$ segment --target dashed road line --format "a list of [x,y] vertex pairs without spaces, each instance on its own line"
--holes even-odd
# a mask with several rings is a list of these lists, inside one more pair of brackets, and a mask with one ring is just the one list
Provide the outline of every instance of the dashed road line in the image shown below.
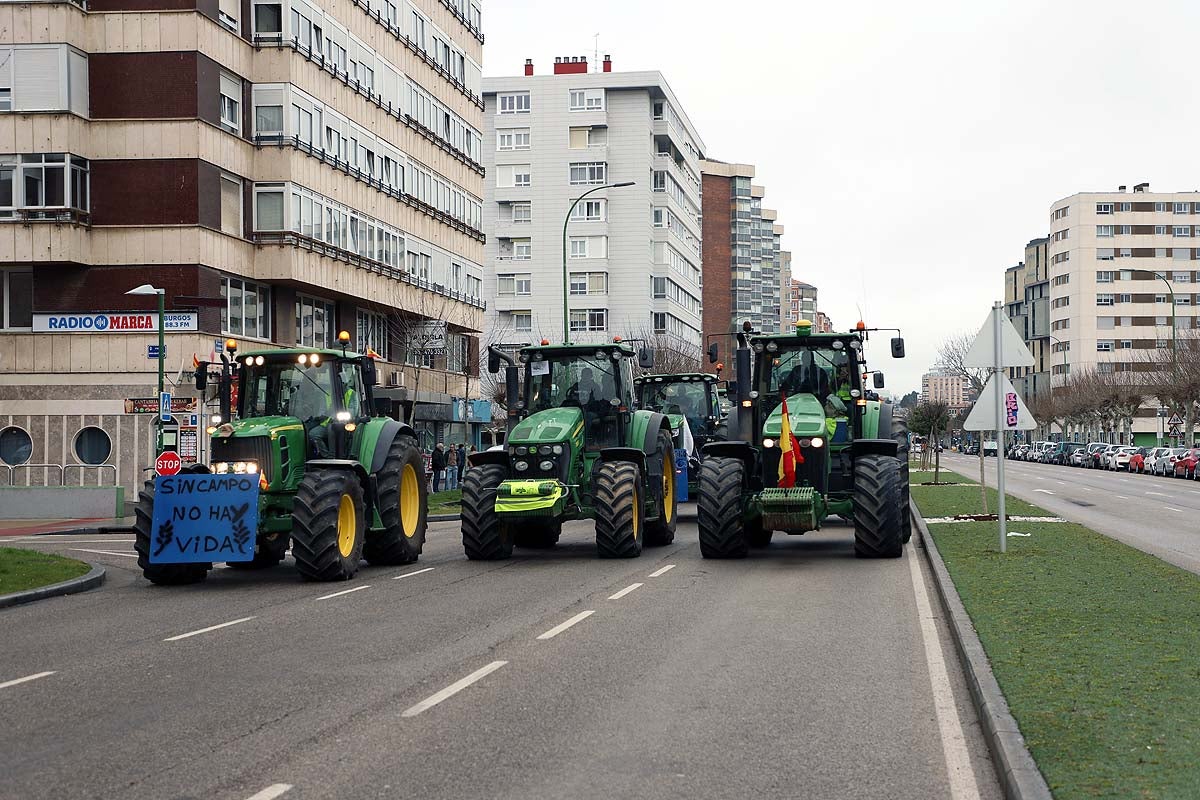
[[1089,492],[1093,491],[1093,489],[1089,487],[1083,486],[1084,487],[1079,487],[1084,491],[1089,491]]
[[494,661],[416,704],[402,712],[401,717],[413,717],[433,707],[454,695],[507,664],[507,661],[499,660]]
[[56,674],[56,671],[45,671],[0,683],[0,689],[7,688]]
[[609,600],[618,600],[645,584],[639,582],[626,587],[608,597]]
[[1146,491],[1145,494],[1163,497],[1171,499],[1171,496],[1165,493],[1158,492],[1152,491]]
[[672,569],[677,565],[674,564],[669,564],[649,574],[650,578],[658,577],[664,574],[668,571]]
[[255,616],[250,616],[192,631],[167,638],[162,641],[168,642],[177,641],[228,627],[246,622],[256,618]]
[[537,636],[537,640],[549,640],[595,613],[593,610],[587,610],[579,613],[562,623]]
[[428,567],[426,568],[417,570],[399,575],[393,577],[393,580],[397,580],[408,577],[421,574],[426,573],[435,569],[434,567]]
[[1056,493],[1052,491],[1044,489],[1033,489],[1034,492],[1042,493],[1050,495],[1054,495]]
[[1068,484],[1064,481],[1055,481],[1060,485],[1066,485]]
[[123,557],[137,558],[139,554],[133,553],[112,551],[80,548],[70,548],[74,551]]
[[1122,496],[1118,495],[1114,497],[1118,498],[1116,499],[1128,500],[1129,498],[1125,496]]
[[1162,507],[1166,510],[1175,512],[1180,513],[1186,513],[1184,510],[1167,506]]
[[318,600],[326,600],[363,590],[370,588],[370,585],[364,585],[329,594],[316,598]]
[[267,787],[251,796],[246,800],[274,800],[287,792],[293,787],[288,784],[277,783]]

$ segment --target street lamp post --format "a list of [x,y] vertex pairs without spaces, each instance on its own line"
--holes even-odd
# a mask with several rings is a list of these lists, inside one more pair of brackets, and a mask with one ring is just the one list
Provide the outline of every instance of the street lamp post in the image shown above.
[[[160,402],[164,391],[165,337],[165,289],[155,287],[150,284],[144,284],[126,292],[125,294],[135,296],[156,295],[158,312],[158,356],[157,360],[158,380],[158,395]],[[162,452],[162,419],[163,409],[160,407],[156,447],[156,454]]]
[[569,321],[568,298],[569,292],[568,269],[567,240],[567,229],[571,215],[580,201],[594,192],[610,188],[621,188],[635,185],[635,181],[627,181],[598,186],[584,193],[575,199],[569,208],[564,220],[562,240],[562,247],[563,311],[564,315],[563,324],[563,344],[569,344]]
[[1171,300],[1171,316],[1170,314],[1171,328],[1172,358],[1172,379],[1174,379],[1177,373],[1176,320],[1176,302],[1175,295],[1172,284],[1162,273],[1154,272],[1154,277],[1163,281],[1166,285],[1170,294]]

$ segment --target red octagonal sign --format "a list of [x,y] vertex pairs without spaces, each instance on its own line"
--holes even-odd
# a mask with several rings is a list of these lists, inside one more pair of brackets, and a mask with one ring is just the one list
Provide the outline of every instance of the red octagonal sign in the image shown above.
[[180,458],[175,452],[165,451],[157,456],[155,463],[156,475],[171,476],[176,475],[180,472],[182,464]]

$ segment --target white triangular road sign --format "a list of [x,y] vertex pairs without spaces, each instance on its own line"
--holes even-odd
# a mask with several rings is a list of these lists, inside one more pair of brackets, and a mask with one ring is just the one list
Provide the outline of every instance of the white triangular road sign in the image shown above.
[[1184,423],[1184,421],[1177,412],[1170,419],[1167,424],[1170,426],[1182,426]]
[[1034,366],[1035,360],[1017,331],[1001,309],[993,309],[975,339],[964,358],[964,365],[969,368],[986,368],[996,366],[994,314],[1000,314],[1001,350],[1001,367],[1013,367]]
[[[979,431],[992,431],[997,429],[995,383],[998,374],[993,374],[989,379],[963,426],[964,430]],[[1003,381],[1004,411],[1002,429],[1006,431],[1019,430],[1031,430],[1037,428],[1037,424],[1007,377],[1000,375]]]

